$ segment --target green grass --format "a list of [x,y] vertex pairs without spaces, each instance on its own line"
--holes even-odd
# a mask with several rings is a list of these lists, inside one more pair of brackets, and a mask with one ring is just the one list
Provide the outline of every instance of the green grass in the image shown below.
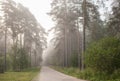
[[21,72],[6,72],[2,74],[0,74],[0,81],[30,81],[39,73],[40,69],[38,68],[32,68],[30,69],[26,69]]
[[77,68],[73,68],[73,67],[68,68],[64,67],[66,68],[60,67],[51,67],[54,69],[68,75],[82,79],[84,79],[90,81],[120,81],[120,70],[116,70],[113,74],[109,75],[111,74],[107,74],[103,72],[96,72],[93,70],[89,68],[84,70],[85,71],[81,71]]
[[77,68],[69,67],[71,68],[61,67],[55,67],[57,66],[53,67],[52,68],[65,74],[73,76],[79,78],[79,76],[80,70]]

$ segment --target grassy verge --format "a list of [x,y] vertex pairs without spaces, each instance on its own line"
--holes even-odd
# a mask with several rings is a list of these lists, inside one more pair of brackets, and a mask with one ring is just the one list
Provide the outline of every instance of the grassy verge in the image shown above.
[[120,81],[120,70],[118,71],[119,70],[116,71],[112,74],[111,75],[109,74],[98,72],[93,72],[95,71],[89,68],[83,71],[81,71],[77,68],[71,68],[73,67],[69,68],[57,67],[52,67],[52,68],[65,74],[70,75],[74,77],[77,77],[78,78],[87,80],[92,81]]
[[26,69],[21,72],[6,72],[2,74],[0,74],[0,81],[30,81],[39,73],[40,69],[38,68],[32,68],[30,69]]
[[72,67],[68,68],[64,67],[65,68],[61,67],[56,66],[58,67],[55,66],[54,68],[52,65],[51,69],[52,68],[58,71],[71,76],[79,78],[79,76],[80,70],[78,68],[74,68]]

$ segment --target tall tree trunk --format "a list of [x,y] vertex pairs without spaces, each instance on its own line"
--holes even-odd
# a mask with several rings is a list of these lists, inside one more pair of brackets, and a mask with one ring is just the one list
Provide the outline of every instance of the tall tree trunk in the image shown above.
[[70,62],[72,54],[72,42],[71,33],[70,31],[69,40],[69,66],[71,63]]
[[80,38],[79,25],[79,20],[77,20],[77,30],[78,28],[77,33],[77,40],[78,48],[77,46],[78,50],[77,48],[78,54],[78,66],[81,70],[81,64],[80,66],[81,62],[80,64],[81,61],[80,56],[81,58],[80,51]]
[[83,27],[83,39],[82,43],[83,41],[82,46],[82,53],[81,62],[82,60],[81,67],[82,65],[81,69],[84,70],[84,58],[85,46],[85,40],[86,42],[85,37],[86,33],[85,35],[85,29],[87,24],[86,21],[87,21],[86,18],[87,11],[86,8],[86,0],[83,0],[83,20],[84,18]]
[[[65,57],[66,59],[65,54],[65,38],[64,36],[63,45],[63,66],[65,67],[66,66],[65,63]],[[65,35],[65,34],[64,33],[64,35]]]
[[37,65],[37,61],[36,54],[37,56],[36,51],[34,55],[35,55],[35,68]]
[[[68,56],[67,53],[68,55],[67,44],[67,23],[65,21],[65,66],[68,66]],[[67,7],[66,0],[64,2],[66,11],[65,16],[65,20],[67,20]]]
[[20,48],[22,48],[22,34],[20,34]]
[[5,52],[4,63],[5,61],[4,65],[4,69],[6,72],[7,65],[6,60],[7,48],[7,27],[6,25],[5,34]]
[[32,46],[31,44],[30,51],[30,68],[32,65],[32,55],[31,57],[32,51]]

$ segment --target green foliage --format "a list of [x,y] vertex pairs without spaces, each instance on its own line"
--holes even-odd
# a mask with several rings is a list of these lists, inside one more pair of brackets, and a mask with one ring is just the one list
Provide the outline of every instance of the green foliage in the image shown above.
[[111,75],[104,72],[97,72],[90,68],[86,68],[85,70],[81,71],[80,72],[79,68],[71,68],[73,67],[69,68],[67,68],[63,67],[65,68],[61,67],[52,67],[55,69],[59,71],[68,75],[70,75],[74,77],[81,78],[79,79],[84,79],[90,81],[120,81],[120,76],[119,78],[120,72],[120,70],[117,70],[112,73],[114,74],[111,74]]
[[79,68],[71,67],[70,68],[62,67],[53,66],[52,68],[54,68],[54,69],[66,74],[69,75],[79,78],[80,72]]
[[104,81],[105,80],[106,81],[110,79],[109,75],[108,75],[104,72],[97,72],[90,68],[88,68],[80,72],[80,78],[85,79],[92,81]]
[[71,55],[70,61],[70,65],[73,67],[77,67],[78,65],[78,55],[79,54],[75,53]]
[[[20,71],[26,68],[28,68],[29,63],[30,63],[28,58],[29,58],[28,54],[25,49],[26,48],[13,48],[14,53],[12,58],[13,58],[12,62],[13,60],[12,64],[14,72],[15,71]],[[17,51],[16,52],[16,50],[17,50]]]
[[19,50],[18,48],[18,54],[17,59],[18,57],[17,61],[18,59],[18,65],[19,63],[20,70],[28,67],[29,64],[28,55],[24,48],[20,48]]
[[117,73],[116,71],[112,74],[108,74],[104,72],[97,72],[90,68],[89,68],[85,69],[85,70],[80,72],[79,74],[80,78],[85,79],[92,81],[119,81],[120,79],[119,75],[120,75],[119,72],[120,74],[120,71],[117,70]]
[[99,41],[94,43],[91,45],[90,46],[87,50],[86,53],[86,58],[85,56],[86,60],[85,58],[86,62],[86,66],[90,67],[96,70],[97,71],[102,71],[108,73],[110,73],[115,72],[113,71],[120,68],[120,40],[114,37],[107,37],[109,38],[105,38]]
[[6,60],[7,62],[7,66],[6,64],[7,68],[5,69],[9,70],[12,70],[12,64],[11,66],[12,62],[11,54],[7,54]]
[[[7,65],[6,66],[6,70],[11,70],[12,68],[12,64],[11,66],[12,60],[10,56],[10,54],[7,54],[6,61]],[[4,71],[4,65],[5,59],[4,61],[4,56],[1,55],[0,60],[0,73],[3,73]]]
[[119,79],[120,81],[120,69],[116,69],[118,70],[115,70],[111,76],[112,79]]

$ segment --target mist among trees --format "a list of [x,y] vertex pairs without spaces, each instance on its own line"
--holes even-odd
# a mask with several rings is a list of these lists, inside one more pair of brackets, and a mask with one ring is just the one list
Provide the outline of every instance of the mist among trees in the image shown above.
[[[90,68],[95,71],[98,72],[102,72],[106,73],[111,74],[119,70],[120,66],[120,60],[119,44],[120,43],[119,34],[119,14],[120,16],[119,9],[120,1],[118,0],[111,1],[109,0],[96,0],[98,1],[92,0],[53,0],[51,4],[51,8],[52,8],[51,12],[48,13],[56,24],[55,25],[50,31],[54,33],[55,34],[52,40],[51,39],[52,43],[50,44],[54,46],[54,51],[53,49],[50,53],[51,55],[52,56],[48,55],[47,62],[48,65],[52,65],[62,67],[73,67],[78,68],[83,71],[88,68]],[[87,79],[89,79],[88,78],[84,78]],[[110,5],[109,7],[107,6]],[[87,73],[86,76],[87,77]]]
[[[51,67],[55,67],[64,68],[63,73],[69,74],[75,76],[79,76],[78,78],[86,79],[92,81],[119,81],[120,79],[119,74],[120,76],[120,0],[51,0],[51,11],[45,14],[50,16],[55,24],[50,30],[46,31],[37,20],[30,10],[26,7],[21,4],[16,2],[12,0],[1,0],[0,3],[0,73],[4,73],[8,71],[21,72],[25,69],[35,67],[42,67],[42,65],[46,65]],[[48,45],[47,41],[48,41],[49,37],[47,37],[50,33],[54,34]],[[46,58],[43,60],[42,56],[44,56],[44,49],[48,49]],[[65,71],[64,69],[67,68]],[[69,70],[70,67],[70,72]]]
[[44,29],[38,22],[34,16],[29,10],[29,9],[23,6],[22,4],[14,2],[15,1],[9,0],[5,0],[0,2],[1,6],[1,9],[0,14],[1,12],[0,21],[1,25],[0,26],[0,37],[1,37],[0,41],[1,46],[0,59],[0,71],[3,72],[7,70],[12,69],[16,71],[20,71],[28,67],[35,67],[39,66],[41,61],[42,61],[42,53],[43,51],[46,47],[46,39],[45,37],[46,33]]

